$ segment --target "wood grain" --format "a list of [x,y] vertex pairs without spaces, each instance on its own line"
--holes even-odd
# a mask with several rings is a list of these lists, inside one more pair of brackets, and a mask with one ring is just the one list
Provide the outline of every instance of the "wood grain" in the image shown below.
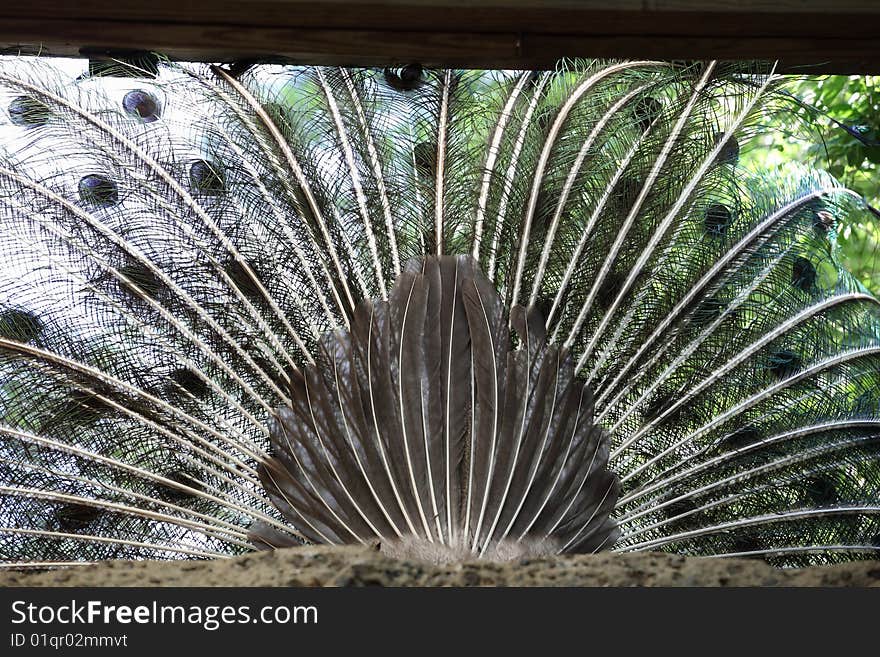
[[254,0],[246,3],[227,0],[158,0],[134,3],[105,0],[83,0],[67,3],[36,0],[0,5],[0,48],[71,56],[94,48],[156,50],[177,58],[220,62],[252,57],[283,58],[318,64],[380,65],[411,61],[437,66],[537,68],[551,66],[561,57],[642,57],[702,59],[781,59],[784,70],[880,73],[880,4],[874,0],[832,2],[819,0],[690,2],[683,0],[479,0]]

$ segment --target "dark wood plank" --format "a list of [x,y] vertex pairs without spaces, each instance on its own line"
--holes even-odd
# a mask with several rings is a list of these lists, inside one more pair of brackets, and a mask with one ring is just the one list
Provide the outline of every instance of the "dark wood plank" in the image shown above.
[[40,49],[43,53],[70,55],[95,47],[157,50],[177,58],[214,61],[277,56],[310,63],[377,65],[418,60],[426,65],[531,68],[552,66],[560,57],[642,57],[663,58],[782,59],[783,69],[792,70],[806,64],[814,72],[880,72],[880,4],[874,0],[789,0],[770,4],[761,0],[716,0],[708,3],[683,0],[398,0],[253,0],[247,3],[224,0],[154,0],[129,4],[118,0],[81,0],[67,3],[34,0],[0,5],[0,48]]

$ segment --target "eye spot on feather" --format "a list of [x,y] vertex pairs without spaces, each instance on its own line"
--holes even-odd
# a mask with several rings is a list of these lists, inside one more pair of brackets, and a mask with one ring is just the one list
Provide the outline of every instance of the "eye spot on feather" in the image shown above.
[[[738,163],[740,152],[740,147],[738,141],[735,136],[730,135],[725,142],[715,159],[715,163],[720,164],[729,164],[734,165]],[[715,136],[715,145],[719,144],[726,137],[725,133],[717,133]]]
[[713,204],[707,208],[704,218],[704,222],[706,233],[712,237],[720,237],[725,234],[732,221],[732,214],[730,210],[722,204]]
[[772,352],[768,360],[767,368],[777,379],[785,379],[791,377],[801,368],[802,360],[800,356],[791,350],[785,349],[781,349]]
[[263,372],[281,385],[285,386],[288,384],[283,380],[286,379],[289,383],[290,377],[286,371],[282,373],[280,377],[278,368],[272,363],[272,361],[258,353],[251,355],[255,365]]
[[[550,320],[550,312],[556,299],[556,294],[542,294],[536,300],[535,307],[540,314],[542,318]],[[571,287],[567,286],[559,297],[555,312],[556,313],[553,319],[558,321],[559,314],[564,313],[569,301],[571,291]]]
[[150,123],[159,119],[160,115],[160,110],[158,100],[151,94],[143,90],[134,90],[125,94],[122,103],[124,109],[126,113],[140,120],[145,123]]
[[725,437],[723,442],[726,447],[732,450],[736,450],[744,448],[754,444],[761,440],[761,436],[757,429],[752,425],[745,425],[737,429],[737,430]]
[[114,182],[103,176],[91,174],[84,177],[79,181],[78,188],[80,198],[83,202],[101,207],[108,207],[117,203],[119,199],[117,186]]
[[804,292],[811,292],[815,287],[817,276],[816,269],[810,261],[803,257],[799,256],[794,261],[792,265],[791,276],[791,282],[794,287]]
[[32,343],[42,334],[44,327],[42,322],[37,315],[31,312],[17,309],[6,310],[0,313],[0,337],[9,340],[25,343]]
[[623,277],[615,272],[610,272],[606,277],[596,294],[596,303],[601,310],[605,311],[612,305],[624,283]]
[[538,313],[544,318],[548,317],[554,299],[549,295],[540,295],[536,300],[534,306]]
[[432,142],[419,142],[414,149],[414,160],[417,171],[424,176],[433,177],[436,175],[437,165],[437,144]]
[[638,178],[634,178],[627,176],[623,176],[618,182],[612,193],[611,197],[619,208],[626,210],[630,209],[634,204],[640,193],[644,185],[643,179]]
[[[757,552],[763,548],[757,538],[751,535],[743,534],[739,534],[732,537],[730,545],[731,547],[730,552],[741,553]],[[740,558],[764,560],[763,554],[744,554]]]
[[417,63],[413,63],[396,70],[392,68],[385,68],[383,72],[386,83],[397,91],[410,91],[419,87],[423,81],[423,67]]
[[[535,205],[532,228],[534,237],[532,238],[538,240],[545,235],[545,231],[548,229],[557,209],[556,204],[558,200],[555,194],[543,188],[539,190]],[[562,217],[566,216],[563,213]]]
[[[698,507],[698,505],[693,498],[687,497],[670,503],[668,506],[664,507],[664,512],[667,518],[670,519],[695,511]],[[670,498],[678,496],[682,494],[679,490],[670,496]],[[680,520],[687,520],[687,518],[683,518]]]
[[839,496],[835,482],[830,477],[823,475],[815,475],[807,478],[804,482],[803,489],[808,501],[814,506],[820,507],[833,505],[839,501]]
[[190,186],[195,192],[209,195],[213,195],[223,193],[226,188],[225,177],[221,168],[217,165],[204,160],[196,160],[191,165],[189,171]]
[[[181,468],[172,470],[166,473],[164,477],[169,480],[181,485],[186,486],[200,492],[204,490],[204,486],[197,480],[189,470]],[[178,503],[186,500],[195,497],[193,493],[183,490],[169,484],[158,483],[157,488],[162,499],[169,502]]]
[[226,71],[232,78],[240,79],[249,71],[262,62],[259,58],[244,58],[228,63],[226,67]]
[[72,532],[80,531],[85,529],[102,514],[102,509],[92,506],[74,503],[70,503],[63,505],[56,509],[54,514],[60,528],[65,531]]
[[423,71],[423,67],[418,63],[412,63],[402,67],[399,78],[406,83],[414,83],[419,81],[422,79]]
[[54,414],[54,421],[67,422],[78,424],[91,424],[102,418],[113,414],[116,410],[102,399],[98,398],[96,391],[82,389],[75,389],[64,399],[57,404]]
[[655,420],[674,404],[674,398],[672,393],[657,393],[647,403],[644,408],[643,417],[645,422],[651,422]]
[[816,212],[813,218],[813,227],[816,233],[820,235],[824,235],[834,228],[835,222],[834,215],[830,212],[826,210],[821,210]]
[[662,112],[663,106],[661,102],[655,98],[647,96],[639,99],[636,103],[633,109],[633,114],[636,119],[641,130],[646,131]]
[[[252,300],[262,300],[263,296],[256,281],[248,273],[244,265],[239,260],[232,260],[225,266],[225,271],[233,283],[241,293]],[[247,266],[259,280],[259,274],[254,262],[250,260],[246,260]]]
[[178,386],[195,397],[199,398],[203,398],[206,394],[208,390],[208,384],[195,372],[187,367],[183,367],[174,370],[169,374],[169,378]]
[[119,272],[125,279],[120,281],[122,288],[134,296],[138,296],[137,289],[140,289],[143,294],[155,299],[162,285],[160,281],[146,265],[139,262],[133,262],[120,267]]
[[33,127],[45,125],[48,121],[51,115],[51,111],[45,104],[38,100],[27,96],[19,96],[11,101],[7,109],[10,117],[11,122],[15,125],[23,127]]

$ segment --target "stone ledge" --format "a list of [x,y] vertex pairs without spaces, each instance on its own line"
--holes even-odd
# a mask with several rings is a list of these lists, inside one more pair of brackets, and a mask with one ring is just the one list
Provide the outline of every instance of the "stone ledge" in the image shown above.
[[369,548],[349,546],[343,547],[309,546],[249,554],[226,560],[169,562],[113,561],[95,565],[42,572],[0,571],[0,586],[76,586],[89,587],[112,586],[296,586],[690,586],[880,586],[880,561],[865,561],[804,569],[778,570],[758,560],[697,558],[658,553],[572,555],[527,559],[504,563],[478,562],[437,565],[410,560],[396,560]]

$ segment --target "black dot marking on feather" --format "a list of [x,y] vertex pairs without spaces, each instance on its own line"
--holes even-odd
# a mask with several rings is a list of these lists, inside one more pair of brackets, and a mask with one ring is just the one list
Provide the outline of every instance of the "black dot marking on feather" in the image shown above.
[[169,378],[186,391],[194,396],[198,398],[203,398],[208,391],[208,385],[206,381],[190,368],[183,367],[174,370],[169,374]]
[[156,297],[162,285],[160,281],[146,265],[138,262],[133,262],[123,266],[119,269],[119,273],[127,280],[120,280],[121,287],[131,294],[137,296],[136,288],[139,288],[143,293],[152,298]]
[[651,125],[660,115],[663,109],[662,103],[658,100],[652,97],[642,97],[634,104],[633,113],[640,128],[643,132],[648,129]]
[[[740,148],[739,143],[734,135],[729,136],[716,157],[715,162],[718,164],[730,164],[734,165],[738,162],[740,154]],[[720,143],[725,137],[725,133],[717,133],[715,137],[715,144]]]
[[196,160],[191,164],[189,172],[189,177],[191,188],[198,193],[213,195],[223,193],[226,188],[225,177],[222,169],[218,166],[204,160]]
[[38,100],[27,96],[20,96],[13,99],[8,106],[8,111],[11,122],[15,125],[25,127],[33,127],[45,125],[48,121],[51,115],[51,111],[45,104]]
[[56,509],[54,515],[61,529],[71,532],[83,530],[85,529],[102,514],[102,509],[87,505],[75,503],[69,503],[63,505]]
[[625,176],[620,179],[612,193],[612,197],[618,207],[625,210],[629,210],[634,204],[644,185],[644,181],[639,178],[633,178]]
[[533,216],[533,228],[534,234],[533,239],[538,240],[544,235],[549,226],[557,208],[557,195],[543,188],[540,189],[536,200],[535,209]]
[[117,203],[119,199],[118,190],[116,184],[107,178],[96,174],[91,174],[80,179],[78,186],[79,196],[83,202],[103,207],[108,207]]
[[400,72],[399,77],[404,83],[411,84],[421,81],[423,73],[423,67],[417,63],[412,63],[403,67]]
[[[175,469],[166,473],[164,477],[176,483],[193,489],[202,492],[204,489],[203,485],[186,469]],[[177,503],[196,496],[192,493],[188,492],[168,484],[158,483],[157,487],[161,496],[164,500]]]
[[125,94],[122,103],[125,112],[145,123],[153,122],[159,119],[160,115],[160,110],[158,101],[153,95],[146,91],[142,90],[133,90]]
[[[555,293],[554,294],[541,295],[536,299],[535,307],[540,313],[543,318],[549,318],[551,308],[556,297]],[[562,314],[568,304],[570,295],[572,290],[571,286],[567,286],[560,296],[555,315],[554,321],[559,321],[560,312]]]
[[436,176],[437,162],[437,147],[436,143],[430,142],[419,142],[414,148],[414,158],[416,169],[423,175],[431,177]]
[[6,339],[23,343],[29,343],[35,341],[41,334],[44,327],[42,322],[37,315],[31,312],[17,309],[6,310],[0,313],[0,336]]
[[270,360],[258,354],[252,355],[252,359],[257,367],[269,376],[272,377],[276,377],[278,373],[276,368]]
[[[731,541],[731,552],[757,552],[761,550],[763,546],[754,536],[740,534],[733,537]],[[763,554],[749,554],[741,556],[744,558],[764,560]]]
[[70,419],[79,422],[93,422],[101,416],[113,412],[113,407],[102,399],[98,398],[96,392],[83,389],[76,389],[70,393],[66,400],[62,402],[55,414],[62,419]]
[[794,287],[804,292],[810,292],[814,289],[817,277],[816,269],[809,260],[800,256],[793,261],[791,275],[791,282]]
[[607,274],[605,279],[598,289],[596,296],[596,303],[599,308],[605,311],[612,305],[624,283],[623,277],[613,271]]
[[814,475],[806,479],[803,485],[803,489],[806,494],[809,501],[814,505],[818,507],[831,506],[839,501],[839,496],[835,482],[829,477],[821,475]]
[[659,417],[665,411],[674,404],[673,393],[658,393],[653,396],[644,407],[644,420],[648,422],[652,421]]
[[535,307],[540,314],[544,318],[548,317],[553,301],[553,297],[546,295],[542,295],[537,298],[535,303]]
[[295,381],[299,376],[299,372],[294,365],[288,365],[283,368],[283,377],[281,384],[285,387],[289,387],[291,382]]
[[[252,300],[262,300],[263,296],[257,284],[248,273],[244,265],[239,260],[232,260],[226,265],[225,270],[226,273],[241,293]],[[251,270],[255,276],[260,277],[253,261],[247,260],[247,265]]]
[[400,68],[399,71],[391,68],[385,68],[383,72],[386,83],[393,88],[399,91],[410,91],[415,89],[423,83],[423,67],[417,63],[413,63]]
[[725,446],[732,450],[736,450],[744,448],[757,443],[761,440],[761,434],[753,425],[745,425],[732,433],[725,437],[724,442]]
[[697,503],[691,498],[684,498],[679,500],[674,501],[664,508],[667,518],[671,518],[695,511],[698,507]]
[[820,210],[813,215],[813,227],[815,232],[819,235],[825,235],[834,228],[835,222],[834,214],[827,210]]
[[74,393],[67,399],[59,402],[55,405],[51,420],[45,423],[45,427],[52,428],[55,423],[71,424],[90,424],[101,415],[91,408],[82,404],[80,400],[80,395]]
[[728,207],[721,204],[713,204],[707,208],[704,218],[705,232],[712,237],[720,237],[725,234],[732,221],[732,214]]
[[263,60],[256,58],[249,58],[247,59],[240,59],[230,63],[226,68],[226,72],[232,77],[238,79],[255,66],[263,62]]
[[772,352],[768,361],[768,370],[776,377],[780,379],[788,378],[793,375],[801,368],[802,360],[800,356],[791,350],[783,349]]

